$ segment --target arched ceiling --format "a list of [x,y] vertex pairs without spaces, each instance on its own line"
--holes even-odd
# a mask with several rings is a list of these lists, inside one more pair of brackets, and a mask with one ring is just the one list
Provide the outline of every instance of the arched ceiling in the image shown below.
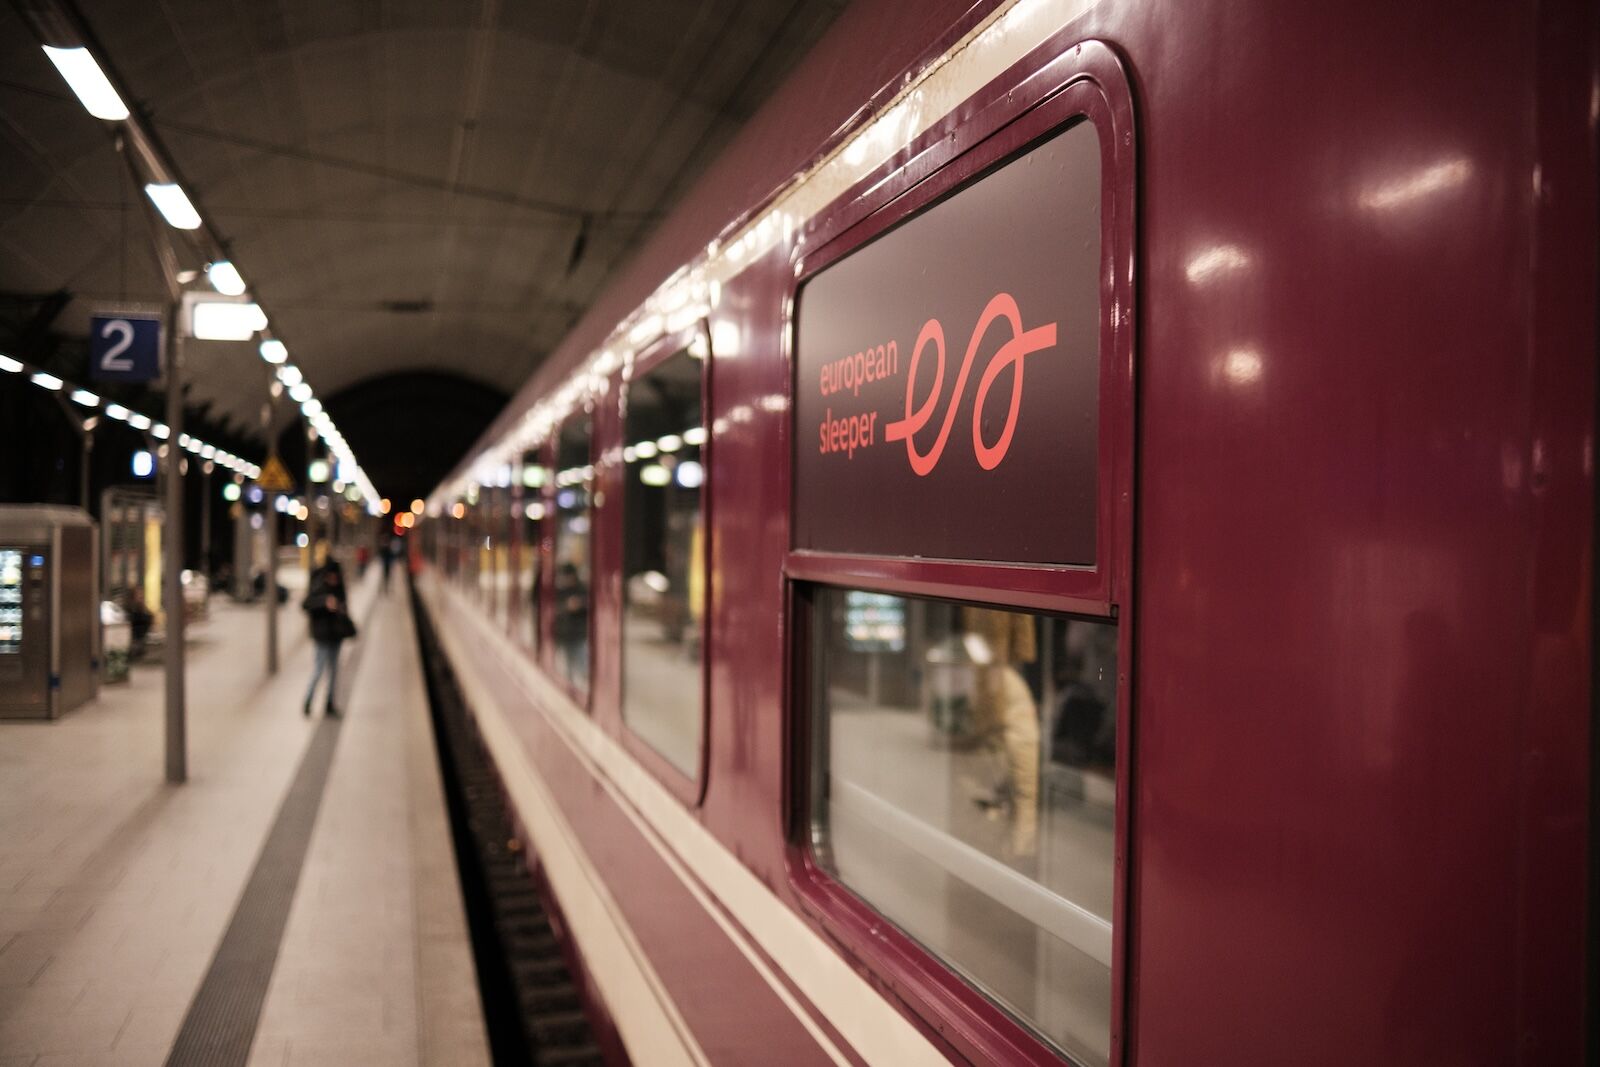
[[[153,126],[319,396],[334,396],[385,374],[446,373],[509,395],[565,334],[611,274],[844,6],[845,0],[343,0],[155,0],[80,0],[79,9],[110,64]],[[81,336],[96,304],[162,298],[138,202],[102,125],[86,115],[49,64],[17,11],[0,5],[0,295],[69,295],[50,329],[59,337]],[[207,343],[189,354],[191,398],[244,425],[257,425],[270,375],[246,345]]]

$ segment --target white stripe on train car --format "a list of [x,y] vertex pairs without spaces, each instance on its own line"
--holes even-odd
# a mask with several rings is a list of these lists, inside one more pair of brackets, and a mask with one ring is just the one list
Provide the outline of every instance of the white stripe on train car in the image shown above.
[[[424,579],[425,594],[433,605],[447,604],[450,622],[469,622],[481,642],[528,694],[530,702],[603,785],[676,874],[836,1064],[851,1062],[760,956],[764,952],[868,1063],[903,1065],[946,1065],[944,1055],[685,809],[647,770],[601,729],[476,610],[428,574]],[[499,722],[482,732],[501,768],[538,777],[510,728]],[[503,718],[505,712],[479,689],[472,710],[482,718]],[[446,625],[438,628],[447,646],[455,642]],[[451,652],[460,677],[466,663]],[[631,1006],[607,1001],[613,1011],[626,1011]],[[734,920],[731,924],[720,912],[723,907]],[[543,848],[536,833],[534,847]]]
[[[495,700],[471,673],[448,624],[436,627],[484,742],[492,753],[517,814],[532,837],[542,867],[590,973],[634,1062],[689,1067],[709,1067],[710,1063],[626,921],[608,886],[593,866],[574,828],[568,823]],[[434,607],[436,620],[477,619],[471,610],[441,613],[439,599],[429,594],[432,583],[424,576],[420,592]]]

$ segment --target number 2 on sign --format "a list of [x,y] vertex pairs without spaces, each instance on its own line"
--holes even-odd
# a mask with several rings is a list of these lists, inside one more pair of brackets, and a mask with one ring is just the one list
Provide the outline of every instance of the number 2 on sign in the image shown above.
[[100,367],[103,371],[118,372],[128,372],[135,369],[132,360],[121,355],[132,345],[135,336],[133,326],[128,321],[121,319],[114,319],[107,322],[101,327],[100,333],[101,339],[109,339],[115,335],[121,338],[102,354]]

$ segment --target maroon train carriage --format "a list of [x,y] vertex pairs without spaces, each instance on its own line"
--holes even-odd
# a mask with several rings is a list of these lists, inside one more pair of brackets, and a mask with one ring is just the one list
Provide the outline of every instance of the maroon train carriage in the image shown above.
[[1283,4],[1091,0],[857,3],[671,216],[430,502],[422,591],[617,1056],[639,1063],[1579,1064],[1594,1023],[1592,841],[1598,22],[1593,4]]

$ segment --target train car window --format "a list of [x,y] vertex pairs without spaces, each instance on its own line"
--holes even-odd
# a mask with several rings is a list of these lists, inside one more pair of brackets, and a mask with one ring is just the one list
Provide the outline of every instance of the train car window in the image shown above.
[[[810,851],[822,875],[891,922],[1004,1011],[1082,1067],[1108,1065],[1112,1052],[1117,838],[1119,630],[1108,576],[1123,563],[1115,530],[1115,422],[1102,418],[1119,380],[1101,345],[1110,333],[1101,295],[1108,271],[1102,136],[1092,120],[1068,113],[1027,141],[1019,128],[954,188],[931,186],[858,232],[813,255],[820,268],[798,285],[794,342],[791,572],[805,624],[800,627]],[[1059,599],[1061,614],[1003,606],[1025,590]]]
[[671,356],[629,382],[624,429],[624,459],[623,716],[628,727],[686,775],[698,774],[703,704],[701,662],[704,623],[705,563],[701,487],[703,480],[702,362],[686,350]]
[[538,453],[526,453],[523,458],[520,477],[523,488],[520,517],[521,531],[517,572],[517,593],[520,609],[517,638],[527,648],[536,653],[540,646],[542,538],[547,505],[543,495],[543,488],[549,480],[549,471],[540,460]]
[[1116,623],[819,586],[815,591],[812,682],[812,844],[818,864],[1011,1013],[1085,1065],[1107,1064],[1110,1038],[1117,680]]
[[551,591],[553,602],[552,633],[557,671],[581,701],[587,701],[590,686],[592,577],[591,503],[595,472],[591,452],[592,419],[586,415],[577,415],[563,424],[557,442],[555,489],[554,570]]
[[487,486],[482,492],[481,505],[482,524],[481,535],[481,565],[479,575],[481,595],[487,615],[498,622],[503,618],[505,571],[505,491]]
[[483,560],[482,544],[483,540],[483,518],[479,492],[476,487],[469,487],[465,500],[465,511],[462,526],[462,555],[463,559],[462,580],[469,594],[476,600],[482,599],[481,575]]

